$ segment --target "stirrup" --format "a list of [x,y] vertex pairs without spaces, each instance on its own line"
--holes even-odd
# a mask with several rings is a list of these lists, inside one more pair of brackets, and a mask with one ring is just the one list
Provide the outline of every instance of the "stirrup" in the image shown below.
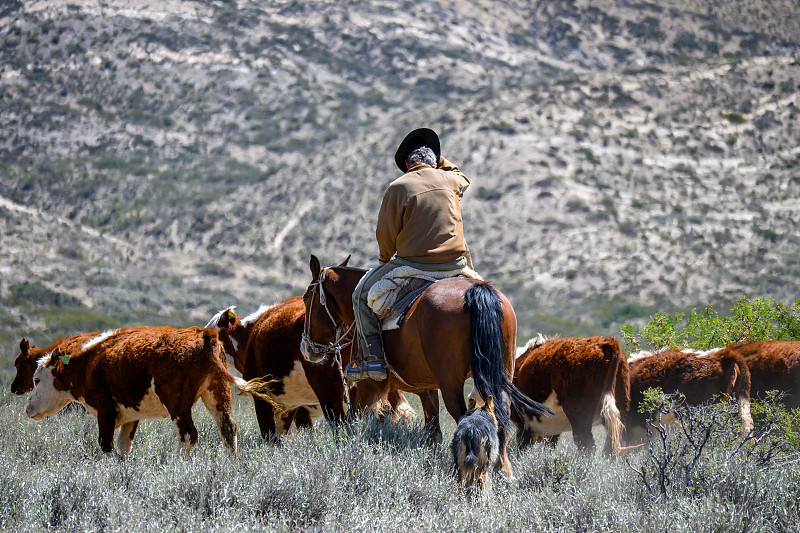
[[374,360],[365,360],[360,362],[354,361],[349,364],[345,369],[345,374],[347,378],[354,382],[360,381],[366,379],[372,379],[378,381],[382,381],[388,378],[387,366],[381,361],[373,359]]

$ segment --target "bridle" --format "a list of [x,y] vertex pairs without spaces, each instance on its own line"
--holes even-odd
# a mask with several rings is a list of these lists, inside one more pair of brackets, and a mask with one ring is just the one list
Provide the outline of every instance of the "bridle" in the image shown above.
[[320,302],[335,327],[335,339],[326,344],[315,341],[310,337],[311,310],[313,306],[309,304],[306,311],[301,345],[304,345],[303,355],[309,362],[316,363],[325,362],[333,353],[335,363],[339,372],[342,383],[344,398],[348,412],[351,412],[352,408],[347,379],[343,371],[341,351],[354,342],[354,334],[355,321],[345,329],[343,324],[336,321],[327,305],[327,299],[324,287],[325,276],[327,271],[327,267],[321,269],[318,279],[309,285],[310,297],[309,302],[313,302],[314,294],[318,292]]
[[327,299],[323,284],[325,280],[327,268],[322,268],[317,280],[309,284],[310,298],[312,302],[315,294],[319,292],[319,300],[334,326],[335,331],[334,339],[326,344],[315,341],[310,337],[311,310],[312,306],[308,306],[305,316],[304,325],[304,330],[302,334],[302,341],[306,349],[304,355],[311,363],[324,362],[332,353],[341,367],[341,351],[354,342],[353,332],[355,325],[354,321],[347,329],[343,324],[336,321],[327,304]]

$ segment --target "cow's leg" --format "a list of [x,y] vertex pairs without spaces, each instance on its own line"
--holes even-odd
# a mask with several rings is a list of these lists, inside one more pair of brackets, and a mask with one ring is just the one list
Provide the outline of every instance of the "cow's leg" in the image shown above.
[[113,401],[109,398],[105,403],[106,407],[99,409],[97,414],[98,428],[98,440],[102,452],[108,454],[114,452],[113,443],[113,439],[116,423],[117,410]]
[[186,409],[176,413],[170,412],[172,420],[180,440],[180,446],[187,455],[196,442],[198,437],[197,431],[192,419],[190,409]]
[[295,426],[299,429],[300,428],[311,429],[313,426],[313,422],[310,411],[307,409],[302,407],[297,409],[294,419]]
[[256,417],[260,430],[262,438],[271,441],[275,440],[276,436],[276,426],[273,406],[268,402],[254,397],[253,400]]
[[235,457],[237,445],[237,427],[231,415],[232,407],[232,402],[230,388],[227,383],[220,379],[216,383],[212,382],[211,386],[202,391],[200,396],[205,406],[216,422],[223,440],[224,444],[232,457]]
[[351,396],[351,402],[354,410],[359,411],[357,410],[373,409],[378,401],[386,396],[389,391],[389,380],[377,381],[368,379],[359,382],[350,390],[355,392]]
[[285,412],[280,416],[276,416],[274,420],[276,429],[276,435],[279,437],[286,435],[289,431],[293,422],[298,412],[299,408],[297,408],[289,411]]
[[560,435],[561,434],[556,434],[558,435],[552,435],[541,437],[549,447],[554,449],[557,445]]
[[594,413],[591,409],[588,410],[578,405],[562,404],[566,416],[572,429],[574,442],[578,449],[584,452],[591,452],[594,448],[595,444],[592,432]]
[[428,445],[434,445],[439,444],[443,441],[439,418],[439,392],[435,389],[423,391],[418,393],[419,398],[420,398],[425,420],[425,427],[427,435],[426,441]]
[[139,420],[126,423],[121,426],[119,432],[117,439],[117,445],[121,454],[126,456],[131,451],[132,443],[139,425]]
[[[402,390],[393,390],[388,393],[387,397],[391,410],[391,421],[396,422],[401,421],[406,423],[410,423],[415,419],[416,415],[414,410],[407,401]],[[438,398],[438,391],[437,394],[437,400]]]
[[533,441],[532,431],[528,428],[524,427],[519,427],[517,433],[517,444],[520,449],[526,448],[532,445]]

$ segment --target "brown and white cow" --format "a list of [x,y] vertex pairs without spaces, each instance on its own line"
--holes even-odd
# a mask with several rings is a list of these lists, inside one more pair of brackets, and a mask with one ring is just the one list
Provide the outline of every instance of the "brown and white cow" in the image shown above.
[[774,390],[784,393],[782,400],[788,408],[800,408],[800,341],[774,341],[770,340],[731,345],[721,349],[717,353],[730,353],[739,355],[744,358],[750,372],[750,397],[764,398],[768,392]]
[[543,418],[512,412],[512,418],[518,430],[517,436],[520,447],[545,438],[553,444],[560,434],[571,430],[576,447],[584,451],[594,449],[593,426],[602,424],[608,429],[604,453],[619,453],[623,450],[621,439],[624,427],[624,417],[629,410],[628,363],[616,337],[564,338],[545,339],[541,336],[528,342],[522,354],[518,356],[515,365],[514,384],[527,396],[544,404],[555,412],[554,416]]
[[58,348],[41,359],[33,376],[34,388],[26,406],[26,414],[36,420],[55,414],[70,402],[79,402],[98,418],[100,448],[106,453],[113,452],[113,435],[116,428],[121,427],[117,442],[122,454],[128,454],[140,419],[169,417],[176,427],[182,447],[188,452],[195,443],[198,435],[191,416],[192,405],[200,398],[218,426],[225,445],[233,455],[236,449],[236,426],[231,415],[231,382],[246,391],[249,385],[228,372],[223,361],[217,333],[213,328],[138,327],[107,332],[84,343],[82,350],[69,355]]
[[[271,307],[263,306],[251,315],[239,320],[231,308],[221,311],[210,320],[207,327],[215,327],[224,348],[228,365],[237,369],[246,380],[264,378],[269,382],[269,401],[254,397],[256,415],[263,438],[271,438],[284,435],[288,431],[293,420],[298,427],[310,427],[312,419],[324,415],[332,421],[342,420],[345,415],[345,401],[341,373],[333,360],[317,364],[308,362],[302,355],[300,348],[305,316],[305,306],[301,297],[291,297]],[[404,418],[413,417],[413,411],[402,392],[391,393],[388,399],[392,413]],[[381,408],[382,404],[375,407],[376,411]]]
[[16,370],[16,374],[10,389],[12,393],[20,395],[33,390],[33,376],[40,358],[58,348],[66,354],[72,354],[81,349],[82,345],[90,339],[97,336],[98,332],[81,333],[70,336],[65,336],[58,339],[45,348],[40,348],[30,344],[27,338],[22,338],[19,345],[20,352],[15,359],[14,363]]
[[[638,412],[639,405],[643,401],[645,389],[657,387],[667,394],[680,393],[684,395],[687,403],[691,405],[698,405],[710,401],[716,396],[722,395],[735,398],[739,406],[742,427],[740,435],[744,436],[752,429],[753,424],[750,412],[751,375],[747,365],[741,355],[714,350],[707,352],[699,352],[688,350],[667,349],[654,353],[643,353],[635,355],[629,360],[630,376],[631,410],[627,420],[627,438],[629,443],[641,443],[645,441],[647,414]],[[666,423],[672,422],[666,417],[661,420]]]

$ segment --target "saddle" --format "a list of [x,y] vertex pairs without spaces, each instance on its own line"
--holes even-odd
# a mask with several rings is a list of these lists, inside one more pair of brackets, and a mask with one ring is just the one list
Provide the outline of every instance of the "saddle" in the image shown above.
[[400,266],[388,272],[370,288],[368,295],[368,304],[381,321],[381,329],[385,331],[399,328],[403,321],[406,311],[427,288],[436,281],[447,278],[460,276],[477,279],[483,279],[468,266],[458,270],[440,271],[424,271],[408,266]]
[[383,315],[379,317],[382,331],[401,328],[406,312],[411,306],[425,291],[434,281],[427,280],[419,278],[412,278],[398,290],[395,302],[387,309]]

